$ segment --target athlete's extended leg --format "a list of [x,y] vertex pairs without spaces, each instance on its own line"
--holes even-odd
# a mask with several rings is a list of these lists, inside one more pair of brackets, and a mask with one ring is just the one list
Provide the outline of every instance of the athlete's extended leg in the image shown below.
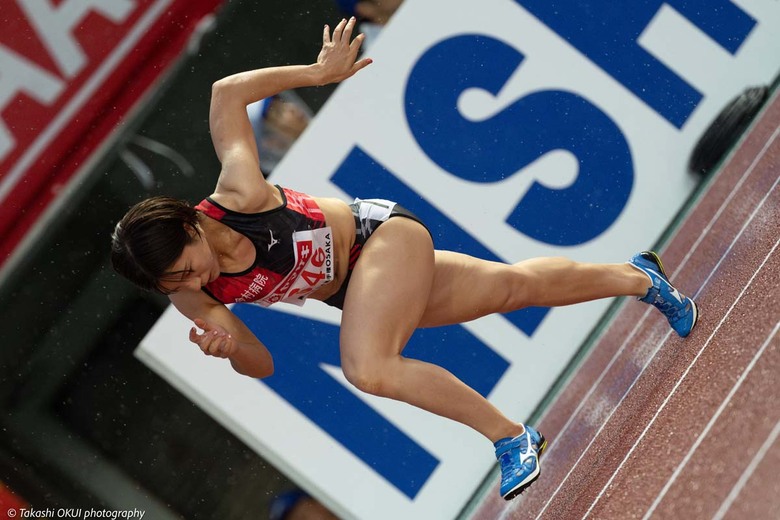
[[495,312],[503,313],[529,306],[562,306],[614,296],[636,296],[656,306],[669,319],[670,323],[681,336],[686,336],[695,325],[697,314],[696,305],[673,288],[666,277],[657,255],[647,252],[636,255],[629,263],[611,264],[580,263],[564,258],[535,258],[511,265],[483,260],[459,253],[436,251],[436,273],[429,303],[420,326],[434,326],[468,321]]
[[608,297],[633,295],[644,296],[651,284],[647,276],[627,264],[596,264],[576,262],[565,258],[534,258],[511,265],[483,260],[463,254],[445,251],[436,251],[436,271],[429,304],[422,321],[424,327],[464,322],[489,314],[507,312],[530,306],[563,306]]

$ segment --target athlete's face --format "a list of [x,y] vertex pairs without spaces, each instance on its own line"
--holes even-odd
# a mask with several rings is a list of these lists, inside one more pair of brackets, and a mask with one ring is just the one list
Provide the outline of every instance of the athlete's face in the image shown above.
[[218,262],[205,236],[201,230],[201,234],[193,233],[193,241],[184,248],[180,256],[168,271],[166,278],[161,284],[166,291],[177,292],[182,290],[199,291],[202,287],[216,279],[220,273]]

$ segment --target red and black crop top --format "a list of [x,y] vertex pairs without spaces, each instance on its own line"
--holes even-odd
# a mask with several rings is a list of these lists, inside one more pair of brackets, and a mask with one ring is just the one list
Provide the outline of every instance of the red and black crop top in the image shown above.
[[196,209],[247,237],[255,247],[256,255],[254,264],[241,273],[221,273],[217,279],[205,286],[202,290],[221,303],[252,302],[267,306],[280,301],[302,305],[306,296],[333,278],[332,235],[330,227],[326,226],[325,216],[311,196],[278,186],[283,202],[281,206],[264,212],[249,214],[237,212],[223,207],[208,197],[197,205]]

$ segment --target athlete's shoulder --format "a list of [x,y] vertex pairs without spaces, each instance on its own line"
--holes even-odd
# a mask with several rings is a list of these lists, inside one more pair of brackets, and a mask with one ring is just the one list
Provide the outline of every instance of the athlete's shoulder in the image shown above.
[[216,203],[224,209],[239,213],[251,214],[264,212],[278,207],[284,203],[285,196],[280,188],[264,180],[262,180],[256,190],[236,190],[226,189],[218,184],[214,192],[207,198]]

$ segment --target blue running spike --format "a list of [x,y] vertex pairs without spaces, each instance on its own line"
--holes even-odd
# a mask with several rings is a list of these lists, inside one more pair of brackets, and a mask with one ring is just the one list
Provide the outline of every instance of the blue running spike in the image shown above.
[[511,500],[521,493],[540,476],[539,456],[546,447],[547,443],[543,435],[532,428],[525,426],[525,431],[517,437],[501,439],[495,443],[495,453],[501,467],[501,479],[500,494],[506,500]]
[[547,442],[544,436],[534,428],[525,424],[524,427],[528,432],[530,436],[533,447],[537,452],[538,456],[540,459],[547,446]]
[[688,336],[698,321],[698,309],[694,301],[678,291],[669,281],[660,258],[654,251],[644,251],[635,255],[629,260],[629,264],[646,274],[650,279],[652,285],[648,290],[647,294],[638,300],[655,306],[668,320],[673,329],[682,337]]

